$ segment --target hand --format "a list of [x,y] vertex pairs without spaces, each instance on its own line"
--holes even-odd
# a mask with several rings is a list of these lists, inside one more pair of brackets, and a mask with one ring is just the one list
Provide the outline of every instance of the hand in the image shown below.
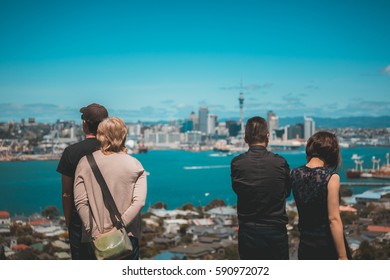
[[349,259],[345,256],[342,256],[337,259],[339,260],[347,260]]

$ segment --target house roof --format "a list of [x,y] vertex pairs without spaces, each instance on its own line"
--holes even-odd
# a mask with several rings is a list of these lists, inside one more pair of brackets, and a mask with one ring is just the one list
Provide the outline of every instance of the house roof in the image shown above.
[[369,190],[361,194],[356,195],[355,198],[369,199],[372,200],[378,200],[383,196],[387,194],[390,194],[390,186],[385,186],[387,187],[379,188],[380,189]]
[[28,249],[26,248],[29,248],[29,246],[25,244],[19,244],[12,246],[12,249],[16,251]]
[[199,237],[199,242],[202,243],[209,243],[209,244],[220,241],[220,238],[214,237],[210,237],[203,236]]
[[211,249],[203,246],[197,246],[193,245],[191,246],[179,246],[172,249],[170,251],[174,253],[180,253],[185,254],[189,256],[197,257],[202,255],[210,253]]
[[30,225],[35,226],[43,225],[45,224],[49,224],[50,222],[49,220],[45,219],[37,219],[39,220],[34,220],[30,221]]
[[4,218],[2,219],[6,218],[6,219],[10,218],[10,213],[6,211],[0,211],[0,218]]
[[386,232],[390,233],[390,226],[386,226],[374,225],[369,225],[367,228],[368,231],[373,232]]
[[51,243],[54,247],[66,250],[70,249],[70,245],[69,244],[64,242],[60,240],[56,240]]
[[214,223],[212,219],[193,219],[192,222],[194,225],[199,226],[203,226],[214,225]]
[[150,212],[154,215],[161,218],[174,217],[175,217],[178,215],[186,216],[187,215],[199,215],[197,212],[188,210],[181,210],[177,209],[173,210],[159,209],[154,209],[152,208],[148,211]]
[[235,216],[237,214],[237,210],[232,207],[216,207],[218,208],[214,208],[206,212],[207,214],[212,215],[232,216]]

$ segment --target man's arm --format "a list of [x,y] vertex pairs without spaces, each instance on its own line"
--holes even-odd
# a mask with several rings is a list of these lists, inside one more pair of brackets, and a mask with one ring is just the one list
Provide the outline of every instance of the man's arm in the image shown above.
[[74,201],[73,188],[73,184],[74,178],[64,175],[62,175],[62,204],[66,225],[69,226],[73,209]]

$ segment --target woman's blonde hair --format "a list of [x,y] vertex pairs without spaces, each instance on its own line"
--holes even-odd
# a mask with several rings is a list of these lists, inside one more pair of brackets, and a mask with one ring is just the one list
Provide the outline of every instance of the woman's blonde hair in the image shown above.
[[121,152],[127,152],[127,148],[125,146],[127,131],[125,123],[119,118],[115,117],[111,117],[103,120],[99,125],[97,130],[97,134],[96,138],[101,144],[101,149],[103,153],[112,152],[116,153]]

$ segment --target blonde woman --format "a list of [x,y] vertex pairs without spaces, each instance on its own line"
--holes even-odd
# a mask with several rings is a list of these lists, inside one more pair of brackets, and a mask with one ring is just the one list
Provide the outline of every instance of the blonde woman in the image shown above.
[[[96,162],[108,186],[119,211],[122,215],[122,219],[131,238],[134,250],[133,254],[125,259],[139,259],[139,250],[138,241],[141,231],[141,220],[140,213],[145,203],[147,190],[147,184],[145,170],[138,160],[127,154],[127,150],[125,146],[127,131],[124,122],[115,116],[104,120],[99,124],[97,132],[97,139],[101,144],[101,149],[93,153]],[[109,212],[104,203],[101,189],[93,173],[86,157],[83,157],[78,164],[75,175],[74,192],[75,205],[85,228],[85,233],[83,237],[83,242],[90,242],[93,238],[109,231],[114,227]],[[94,258],[93,252],[90,258]]]

